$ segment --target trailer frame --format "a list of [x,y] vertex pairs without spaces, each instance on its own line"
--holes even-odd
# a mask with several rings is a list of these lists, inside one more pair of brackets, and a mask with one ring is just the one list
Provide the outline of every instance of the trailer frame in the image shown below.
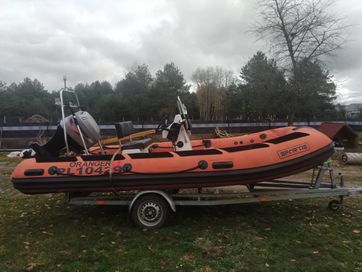
[[[247,191],[238,192],[216,193],[204,188],[197,188],[197,193],[189,192],[173,192],[169,190],[148,190],[125,192],[116,192],[112,194],[103,194],[84,196],[80,196],[76,194],[66,193],[66,202],[70,205],[77,205],[116,206],[128,206],[129,213],[133,222],[140,227],[152,229],[161,227],[168,221],[170,213],[176,213],[176,206],[206,206],[229,205],[252,203],[261,203],[277,201],[318,198],[336,197],[327,204],[331,210],[336,211],[342,208],[344,197],[354,195],[362,194],[362,187],[345,187],[343,177],[339,172],[339,180],[338,184],[330,162],[327,162],[322,165],[315,168],[310,182],[291,180],[273,180],[252,184],[246,185]],[[323,182],[323,177],[328,172],[329,182]]]

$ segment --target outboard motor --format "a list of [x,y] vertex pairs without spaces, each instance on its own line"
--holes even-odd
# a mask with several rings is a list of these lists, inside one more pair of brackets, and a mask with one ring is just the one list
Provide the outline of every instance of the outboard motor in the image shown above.
[[[64,88],[61,89],[59,93],[60,95],[59,100],[56,100],[56,104],[60,106],[62,114],[62,120],[58,126],[55,134],[47,143],[41,146],[35,143],[29,146],[36,152],[35,156],[59,156],[62,150],[66,149],[66,155],[69,155],[70,151],[78,154],[84,151],[85,154],[89,154],[88,148],[100,141],[101,137],[100,133],[100,129],[93,117],[87,112],[81,109],[77,94],[66,86],[66,78],[64,75]],[[65,109],[69,109],[72,115],[66,116],[65,114]],[[68,93],[68,97],[64,95]],[[100,146],[103,151],[101,144],[100,145]]]
[[[64,131],[64,122],[66,125],[66,131],[67,135],[79,145],[82,146],[85,144],[87,148],[93,145],[98,142],[101,138],[100,129],[93,117],[89,113],[85,111],[79,111],[74,113],[74,115],[67,116],[64,121],[61,122],[60,125]],[[78,126],[79,126],[81,131],[79,131]],[[82,140],[83,135],[84,144]]]
[[64,134],[64,122],[66,126],[67,142],[69,150],[75,153],[79,153],[98,142],[101,138],[100,129],[93,117],[89,113],[85,111],[78,111],[73,114],[68,116],[60,122],[54,135],[47,143],[41,146],[35,143],[29,146],[35,151],[37,156],[59,156],[60,152],[66,147],[66,144]]

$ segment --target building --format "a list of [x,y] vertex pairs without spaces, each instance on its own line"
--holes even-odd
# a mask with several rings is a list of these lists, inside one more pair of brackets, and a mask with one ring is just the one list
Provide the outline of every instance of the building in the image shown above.
[[331,139],[335,142],[336,146],[345,146],[345,144],[349,145],[353,145],[357,139],[358,135],[348,124],[342,123],[325,122],[320,125],[319,130],[325,134]]
[[362,103],[354,103],[345,106],[346,116],[348,118],[358,118],[362,116],[361,114],[362,110]]

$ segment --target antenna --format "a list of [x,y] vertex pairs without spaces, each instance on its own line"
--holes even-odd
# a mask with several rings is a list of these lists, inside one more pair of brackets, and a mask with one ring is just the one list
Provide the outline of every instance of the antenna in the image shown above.
[[66,85],[67,78],[65,74],[63,77],[64,85],[65,90],[67,88]]
[[66,91],[67,91],[66,85],[66,81],[67,79],[65,75],[63,77],[64,85],[64,89],[61,89],[60,92],[60,102],[62,117],[63,126],[64,138],[65,143],[66,147],[66,154],[69,155],[70,151],[69,145],[68,144],[66,122],[65,112],[64,107],[63,92]]

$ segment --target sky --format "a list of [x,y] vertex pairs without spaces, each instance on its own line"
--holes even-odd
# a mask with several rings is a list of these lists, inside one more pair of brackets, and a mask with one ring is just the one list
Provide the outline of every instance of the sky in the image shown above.
[[[251,57],[260,49],[272,57],[267,41],[259,41],[248,31],[257,20],[258,0],[103,0],[51,1],[43,0],[0,0],[0,80],[8,84],[22,81],[25,77],[36,78],[42,82],[48,91],[61,89],[63,75],[67,75],[69,86],[82,82],[92,82],[96,80],[107,80],[114,84],[124,77],[125,73],[137,64],[147,64],[153,73],[162,68],[164,64],[174,62],[184,74],[186,81],[191,82],[191,74],[199,67],[218,66],[234,71],[236,75]],[[350,27],[347,32],[347,42],[342,50],[337,51],[335,56],[326,59],[326,65],[337,83],[338,101],[344,103],[362,103],[362,0],[337,0],[331,11],[346,19]]]

